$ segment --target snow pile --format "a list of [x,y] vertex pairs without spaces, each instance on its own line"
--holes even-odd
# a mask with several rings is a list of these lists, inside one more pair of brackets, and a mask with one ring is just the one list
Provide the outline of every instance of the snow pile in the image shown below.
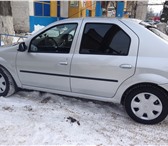
[[21,38],[17,37],[13,37],[13,44],[20,42],[22,42],[27,38],[23,38],[19,37]]
[[[23,42],[26,38],[22,38],[22,37],[15,37],[15,34],[13,36],[9,36],[8,37],[6,36],[4,37],[5,39],[4,42],[3,41],[1,41],[1,46],[4,46],[4,45],[12,45],[12,44],[15,44],[19,42]],[[18,34],[18,36],[23,36],[24,37],[25,36],[25,34]],[[11,42],[6,41],[9,39],[11,40]],[[16,35],[17,36],[17,34]],[[5,43],[4,43],[5,42]]]
[[7,98],[0,97],[0,144],[3,145],[119,145],[123,146],[128,145],[167,145],[168,143],[167,135],[168,123],[168,119],[161,123],[161,124],[149,126],[150,125],[143,125],[136,123],[129,118],[125,112],[124,108],[122,106],[116,105],[109,103],[97,102],[72,98],[70,97],[60,96],[52,94],[37,92],[29,92],[22,91],[12,96]]
[[[34,31],[31,33],[22,34],[18,34],[16,35],[23,36],[27,36],[27,37],[41,29],[45,27],[45,26],[40,25],[38,24],[39,25],[34,25]],[[12,38],[12,43],[14,44],[19,42],[23,42],[26,38],[17,37],[9,36],[9,38]],[[3,41],[2,43],[1,41],[1,46],[4,45]],[[10,44],[9,43],[9,45],[10,45]]]
[[34,32],[33,30],[32,34],[45,27],[45,26],[40,25],[38,24],[39,25],[34,25]]
[[13,37],[13,43],[17,43],[19,40],[19,38],[17,37]]
[[2,42],[1,40],[1,46],[5,45],[4,44],[3,40]]

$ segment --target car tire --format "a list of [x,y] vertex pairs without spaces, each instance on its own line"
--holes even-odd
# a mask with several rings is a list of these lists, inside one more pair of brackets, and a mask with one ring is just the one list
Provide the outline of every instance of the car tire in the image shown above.
[[139,123],[146,124],[156,124],[164,120],[166,117],[168,113],[168,105],[167,107],[168,102],[167,93],[162,89],[154,85],[147,84],[145,85],[140,85],[130,89],[126,95],[125,102],[125,108],[128,115],[135,121]]
[[7,96],[10,89],[9,90],[10,86],[9,79],[7,75],[6,75],[2,69],[0,69],[0,96]]

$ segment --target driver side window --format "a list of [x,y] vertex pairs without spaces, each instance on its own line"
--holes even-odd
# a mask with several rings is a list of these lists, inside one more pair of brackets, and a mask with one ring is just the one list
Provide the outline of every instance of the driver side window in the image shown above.
[[69,53],[73,40],[76,31],[77,25],[78,24],[64,24],[62,25],[58,25],[47,30],[35,37],[31,42],[31,43],[30,47],[29,52],[46,53]]

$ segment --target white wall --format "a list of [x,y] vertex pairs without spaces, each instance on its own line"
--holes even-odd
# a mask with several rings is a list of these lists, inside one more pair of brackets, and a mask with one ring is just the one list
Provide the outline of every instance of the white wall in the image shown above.
[[61,17],[66,17],[67,19],[68,15],[68,1],[61,1]]
[[29,14],[30,16],[34,16],[34,1],[29,1]]
[[141,20],[145,20],[146,19],[147,11],[147,7],[148,1],[138,1],[137,3],[136,14],[136,18]]

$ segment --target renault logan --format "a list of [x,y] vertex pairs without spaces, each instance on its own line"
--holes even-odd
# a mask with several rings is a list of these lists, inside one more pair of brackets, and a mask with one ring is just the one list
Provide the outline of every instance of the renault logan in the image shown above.
[[130,19],[92,18],[82,18],[78,19],[68,19],[56,22],[46,27],[32,35],[22,43],[11,46],[1,47],[0,50],[0,96],[8,96],[12,88],[16,90],[18,88],[30,89],[67,95],[71,96],[123,104],[129,116],[134,120],[140,123],[147,124],[155,124],[160,122],[165,119],[168,113],[168,36],[167,36],[155,28],[139,20]]

